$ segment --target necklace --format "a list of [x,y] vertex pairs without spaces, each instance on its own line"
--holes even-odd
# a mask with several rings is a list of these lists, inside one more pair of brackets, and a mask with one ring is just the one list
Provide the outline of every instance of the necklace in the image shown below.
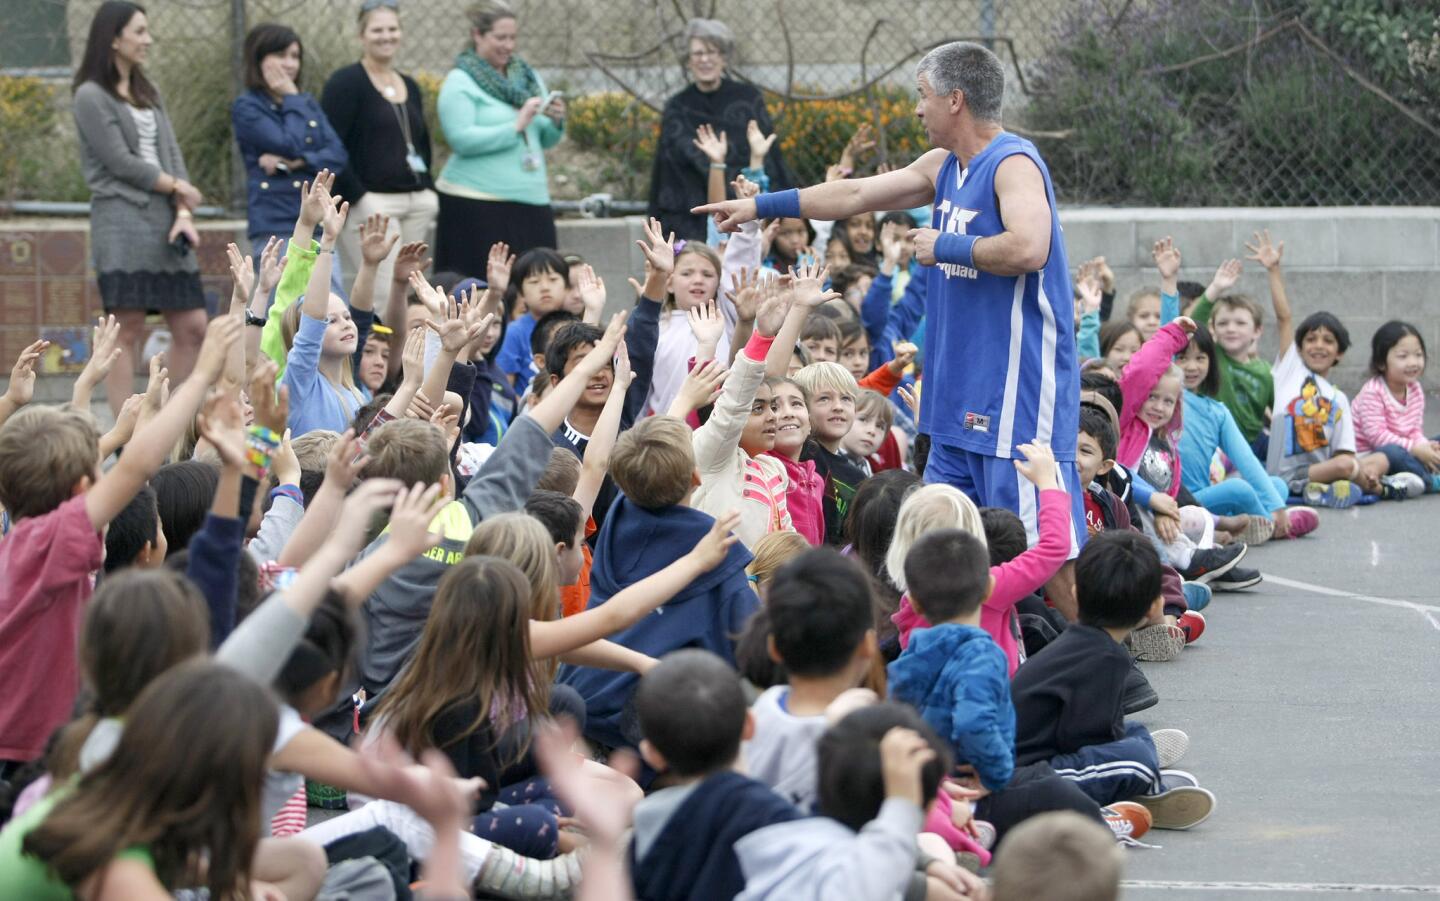
[[386,84],[383,89],[384,97],[393,99],[396,96],[397,92],[393,84]]

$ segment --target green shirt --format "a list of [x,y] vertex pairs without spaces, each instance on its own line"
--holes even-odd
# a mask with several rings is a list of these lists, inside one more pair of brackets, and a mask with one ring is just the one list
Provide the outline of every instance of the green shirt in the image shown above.
[[[66,786],[55,789],[20,816],[12,819],[0,833],[0,898],[33,901],[70,901],[77,896],[44,862],[32,856],[25,855],[22,850],[24,840],[31,831],[38,827],[71,789]],[[148,849],[136,846],[119,852],[115,858],[141,861],[154,870],[154,861]]]
[[288,242],[285,267],[280,280],[276,287],[275,298],[267,314],[267,320],[262,332],[260,350],[278,364],[277,383],[283,378],[287,360],[287,352],[283,340],[282,323],[284,312],[303,296],[316,261],[319,243],[312,240],[309,248],[300,248],[292,241]]
[[[1235,360],[1217,345],[1219,360],[1211,362],[1220,366],[1221,382],[1217,398],[1229,409],[1246,440],[1252,443],[1269,423],[1268,411],[1273,405],[1274,385],[1270,363],[1262,358],[1246,361]],[[1202,295],[1190,315],[1197,324],[1208,326],[1214,302]]]

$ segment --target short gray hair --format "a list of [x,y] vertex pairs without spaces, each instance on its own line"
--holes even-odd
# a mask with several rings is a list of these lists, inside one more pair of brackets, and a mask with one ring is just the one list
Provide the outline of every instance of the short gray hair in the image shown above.
[[728,60],[732,57],[735,41],[733,33],[729,27],[719,20],[700,18],[693,18],[687,22],[683,35],[684,49],[682,56],[688,55],[690,41],[698,39],[714,47]]
[[957,89],[962,91],[973,116],[981,121],[996,121],[1000,120],[1004,94],[1005,76],[1003,66],[996,54],[979,44],[971,42],[952,42],[930,50],[917,65],[917,77],[925,77],[935,95],[947,95]]

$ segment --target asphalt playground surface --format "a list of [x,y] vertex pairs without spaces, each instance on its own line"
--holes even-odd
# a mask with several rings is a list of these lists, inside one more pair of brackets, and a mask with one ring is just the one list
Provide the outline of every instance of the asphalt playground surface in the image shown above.
[[1430,897],[1440,898],[1440,608],[1440,496],[1341,510],[1322,510],[1318,532],[1297,541],[1275,541],[1251,551],[1242,565],[1261,569],[1266,581],[1244,592],[1217,593],[1206,611],[1206,634],[1174,662],[1142,664],[1161,701],[1135,717],[1150,728],[1183,728],[1192,738],[1189,753],[1176,767],[1192,773],[1219,798],[1213,817],[1189,832],[1153,831],[1143,840],[1161,849],[1127,849],[1124,898],[1139,901],[1183,901]]

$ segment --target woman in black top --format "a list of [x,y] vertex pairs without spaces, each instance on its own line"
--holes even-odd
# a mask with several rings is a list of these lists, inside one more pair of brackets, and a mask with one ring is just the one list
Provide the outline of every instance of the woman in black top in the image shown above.
[[[726,77],[726,68],[733,52],[733,37],[728,27],[716,20],[694,19],[687,24],[684,37],[687,53],[684,61],[693,83],[669,99],[664,107],[651,182],[648,214],[661,221],[664,232],[674,232],[678,239],[705,241],[707,232],[706,217],[691,214],[690,209],[705,203],[710,160],[695,144],[697,128],[706,123],[729,139],[725,181],[732,181],[749,162],[748,122],[754,120],[766,136],[775,131],[759,89]],[[790,188],[795,180],[776,146],[766,155],[765,170],[771,192]]]
[[[395,256],[401,245],[429,240],[439,207],[431,176],[431,148],[419,87],[413,79],[398,72],[394,66],[402,35],[396,0],[364,0],[359,17],[360,62],[336,70],[325,85],[321,102],[326,115],[345,146],[350,164],[337,178],[334,191],[350,203],[349,222],[363,222],[375,213],[389,216],[391,231],[399,230],[400,238],[377,270],[376,285],[389,286]],[[347,284],[359,269],[360,257],[358,229],[346,228],[338,243]]]

